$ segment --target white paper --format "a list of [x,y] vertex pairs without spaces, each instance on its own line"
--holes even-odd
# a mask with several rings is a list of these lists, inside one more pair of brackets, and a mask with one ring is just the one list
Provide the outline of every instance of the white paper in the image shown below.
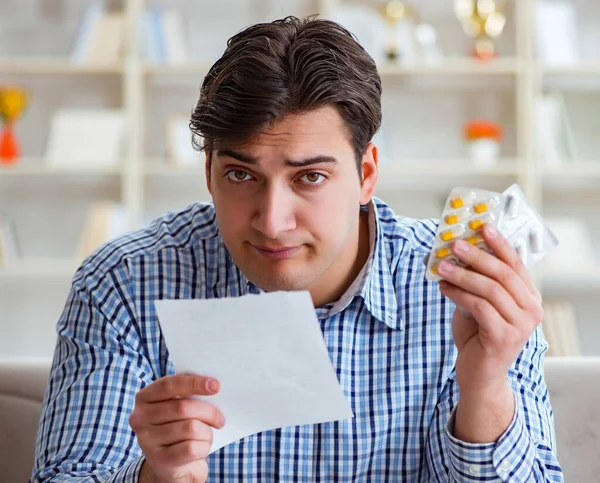
[[155,304],[163,335],[177,373],[193,373],[217,378],[221,383],[221,391],[217,395],[203,397],[206,401],[220,409],[226,418],[226,426],[220,430],[213,430],[214,438],[211,453],[250,434],[283,427],[326,422],[352,418],[353,414],[336,377],[322,335],[309,292],[275,292],[231,298],[192,300],[156,300]]

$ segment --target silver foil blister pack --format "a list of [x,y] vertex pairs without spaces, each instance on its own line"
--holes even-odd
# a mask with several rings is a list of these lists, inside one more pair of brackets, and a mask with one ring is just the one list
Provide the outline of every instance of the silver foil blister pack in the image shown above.
[[427,261],[426,279],[437,281],[442,280],[437,271],[438,264],[445,260],[463,267],[466,265],[456,258],[451,250],[452,243],[459,239],[493,253],[484,240],[481,230],[485,224],[492,224],[508,241],[518,254],[526,267],[530,268],[555,248],[559,242],[539,214],[533,207],[517,184],[513,184],[502,193],[465,187],[458,187],[453,189],[446,200],[432,249]]

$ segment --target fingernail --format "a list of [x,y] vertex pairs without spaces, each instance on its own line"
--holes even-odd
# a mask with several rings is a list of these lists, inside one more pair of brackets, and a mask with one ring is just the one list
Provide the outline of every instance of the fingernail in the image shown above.
[[466,242],[462,240],[457,240],[454,245],[454,250],[456,253],[460,253],[462,254],[466,253],[469,249],[469,244]]
[[491,238],[497,237],[496,236],[498,232],[496,228],[492,225],[488,224],[487,223],[484,227],[488,236]]
[[207,381],[206,386],[208,391],[211,392],[217,392],[219,389],[219,385],[218,381],[214,379],[211,379]]
[[451,263],[444,261],[445,262],[441,262],[438,268],[439,272],[442,274],[449,274],[453,272],[455,268],[455,265]]

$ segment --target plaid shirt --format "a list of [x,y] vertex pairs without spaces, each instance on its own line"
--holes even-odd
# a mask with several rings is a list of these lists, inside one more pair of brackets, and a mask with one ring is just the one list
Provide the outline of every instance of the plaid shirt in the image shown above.
[[[441,295],[436,284],[425,280],[424,256],[430,251],[436,230],[436,221],[399,218],[382,202],[376,199],[372,205],[375,230],[371,258],[346,301],[317,309],[320,325],[337,377],[355,415],[352,419],[314,425],[283,428],[249,436],[227,446],[209,456],[209,482],[253,481],[314,482],[458,482],[503,481],[518,482],[563,481],[562,472],[556,458],[552,411],[541,366],[547,345],[540,327],[535,331],[509,372],[517,408],[510,426],[495,444],[468,444],[453,437],[454,410],[459,398],[454,366],[457,354],[451,331],[452,303]],[[178,213],[168,214],[148,227],[107,244],[86,260],[75,276],[66,306],[57,326],[58,340],[39,428],[33,482],[136,482],[144,458],[128,422],[136,393],[151,382],[174,371],[158,325],[153,302],[158,299],[233,297],[256,291],[234,263],[220,238],[212,204],[195,204]]]

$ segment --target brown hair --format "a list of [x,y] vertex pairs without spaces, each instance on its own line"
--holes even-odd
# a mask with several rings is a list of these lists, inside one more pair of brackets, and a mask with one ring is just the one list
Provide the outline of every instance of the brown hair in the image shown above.
[[252,140],[264,126],[280,121],[285,115],[305,112],[328,105],[336,106],[346,126],[359,165],[367,146],[381,125],[381,80],[374,62],[349,31],[333,21],[318,19],[314,16],[303,19],[291,17],[251,26],[229,39],[225,52],[209,71],[202,84],[199,101],[192,113],[190,125],[194,146],[198,151],[216,149],[220,142],[242,145]]

